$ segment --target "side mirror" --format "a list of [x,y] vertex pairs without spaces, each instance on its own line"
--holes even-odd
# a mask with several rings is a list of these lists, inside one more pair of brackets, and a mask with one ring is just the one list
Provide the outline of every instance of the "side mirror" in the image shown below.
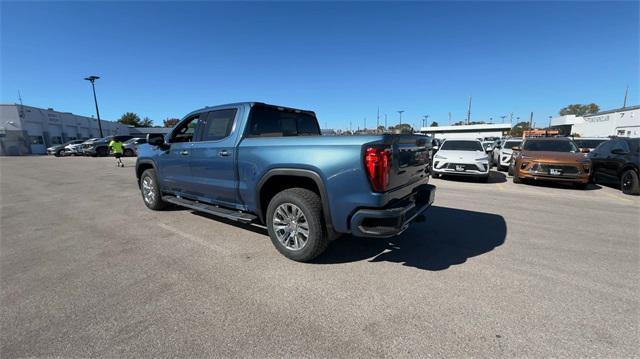
[[153,146],[161,146],[165,144],[164,135],[162,134],[155,133],[153,134],[147,134],[147,143]]
[[511,150],[516,151],[521,151],[521,147],[519,146],[515,146],[511,148],[513,149]]

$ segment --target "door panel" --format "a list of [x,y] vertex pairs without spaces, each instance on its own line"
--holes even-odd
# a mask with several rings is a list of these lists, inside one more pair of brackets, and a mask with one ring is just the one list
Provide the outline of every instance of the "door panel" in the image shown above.
[[237,203],[237,193],[236,154],[235,142],[237,131],[233,131],[238,110],[233,108],[212,111],[202,117],[199,141],[194,143],[190,159],[191,169],[194,183],[190,190],[189,195],[204,201],[223,205],[235,208],[241,208]]
[[167,147],[157,160],[160,174],[160,183],[163,190],[172,192],[180,195],[189,193],[193,187],[193,178],[190,163],[194,142],[198,128],[201,114],[196,114],[180,122],[170,134]]

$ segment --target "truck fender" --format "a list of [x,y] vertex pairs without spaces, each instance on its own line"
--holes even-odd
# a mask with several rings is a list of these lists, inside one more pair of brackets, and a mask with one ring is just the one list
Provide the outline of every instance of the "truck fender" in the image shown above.
[[316,172],[308,169],[288,168],[276,168],[270,170],[263,175],[256,187],[256,200],[257,214],[262,222],[267,223],[263,215],[262,216],[263,210],[262,205],[260,202],[260,196],[263,186],[271,177],[280,175],[304,177],[313,180],[319,189],[322,205],[325,223],[331,239],[337,235],[333,228],[328,197],[325,185],[320,175]]

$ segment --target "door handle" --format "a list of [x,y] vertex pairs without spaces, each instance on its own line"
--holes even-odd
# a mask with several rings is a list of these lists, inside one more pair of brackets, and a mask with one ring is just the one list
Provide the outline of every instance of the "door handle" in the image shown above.
[[185,150],[183,150],[179,153],[184,156],[189,155],[189,151]]
[[224,157],[229,156],[229,152],[226,150],[222,150],[218,152],[218,155],[222,157]]

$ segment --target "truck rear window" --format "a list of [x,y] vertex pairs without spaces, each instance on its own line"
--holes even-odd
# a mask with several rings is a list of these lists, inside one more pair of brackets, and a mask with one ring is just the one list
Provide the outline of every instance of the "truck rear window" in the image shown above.
[[317,120],[313,114],[307,112],[268,106],[256,105],[252,107],[248,122],[247,137],[271,137],[294,136],[316,136],[321,135]]

